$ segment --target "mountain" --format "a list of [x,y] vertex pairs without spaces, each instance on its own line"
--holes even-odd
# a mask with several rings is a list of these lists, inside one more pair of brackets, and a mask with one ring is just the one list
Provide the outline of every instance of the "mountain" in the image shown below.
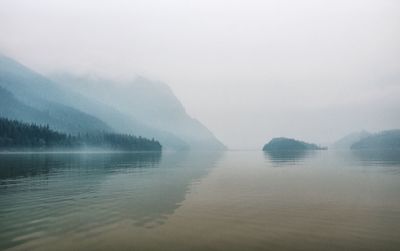
[[2,95],[8,98],[3,98],[0,109],[0,113],[3,117],[41,124],[49,124],[52,129],[63,132],[75,134],[97,131],[113,131],[122,133],[133,134],[150,138],[155,138],[163,142],[167,148],[172,148],[178,150],[188,149],[189,147],[187,143],[173,135],[163,131],[154,129],[130,118],[117,110],[100,102],[94,102],[90,100],[69,88],[62,88],[51,80],[35,72],[13,60],[4,56],[0,56],[0,84]]
[[359,132],[352,133],[340,139],[334,143],[332,147],[336,149],[350,149],[353,144],[371,135],[372,134],[366,131],[361,131]]
[[[65,88],[72,88],[81,95],[86,97],[94,102],[100,102],[117,110],[131,120],[138,121],[144,125],[142,128],[138,127],[136,129],[139,134],[149,137],[155,133],[148,131],[148,128],[164,133],[159,133],[157,138],[162,144],[167,143],[161,136],[167,135],[176,137],[187,144],[190,149],[203,150],[222,150],[226,148],[207,128],[198,121],[190,117],[186,112],[183,106],[166,84],[156,81],[152,81],[143,77],[139,77],[131,81],[114,81],[96,77],[84,76],[75,76],[67,74],[60,74],[56,75],[52,75],[51,79]],[[103,118],[107,123],[111,123],[108,119]]]
[[48,125],[55,130],[67,133],[74,134],[91,132],[112,131],[106,124],[94,117],[69,107],[54,103],[49,103],[49,107],[46,109],[35,108],[24,103],[19,100],[8,90],[0,86],[0,117],[28,122],[43,125]]
[[2,95],[0,111],[0,115],[7,118],[40,124],[47,124],[54,130],[72,134],[101,131],[131,134],[148,138],[154,138],[161,142],[163,149],[185,150],[190,149],[202,149],[209,150],[224,149],[223,145],[198,121],[189,117],[180,103],[166,85],[161,84],[155,87],[153,82],[144,79],[130,83],[129,90],[113,85],[118,83],[106,81],[94,81],[89,79],[65,78],[55,78],[57,82],[33,71],[12,59],[0,54],[0,95]]
[[48,79],[34,72],[22,65],[7,57],[0,55],[0,94],[1,98],[0,115],[3,117],[41,124],[47,124],[52,128],[59,131],[75,134],[90,132],[113,131],[106,123],[91,115],[83,112],[70,106],[57,102],[60,96],[64,96],[63,92],[54,87],[55,85]]
[[351,145],[351,149],[354,150],[359,150],[363,149],[372,150],[400,150],[400,129],[395,129],[397,130],[389,130],[374,134],[373,134],[358,141]]
[[319,145],[313,144],[312,144],[297,140],[288,138],[281,137],[279,138],[274,138],[268,143],[263,147],[263,151],[294,151],[315,150],[323,150],[327,148],[324,148],[317,146]]

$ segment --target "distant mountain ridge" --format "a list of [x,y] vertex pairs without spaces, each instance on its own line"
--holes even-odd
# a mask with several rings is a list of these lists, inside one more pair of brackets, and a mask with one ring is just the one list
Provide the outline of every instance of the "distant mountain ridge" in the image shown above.
[[363,139],[372,135],[372,134],[364,130],[363,131],[351,133],[352,134],[347,135],[335,142],[332,146],[335,149],[350,149],[353,144]]
[[[80,82],[70,78],[64,82],[57,78],[57,82],[35,72],[13,60],[5,56],[0,55],[0,91],[1,99],[0,115],[7,118],[42,124],[49,124],[51,128],[63,132],[76,134],[82,132],[103,131],[132,134],[157,139],[167,149],[183,150],[187,149],[220,150],[225,149],[224,145],[216,139],[209,130],[196,120],[189,117],[180,103],[166,85],[142,78],[133,82],[128,89],[115,88],[109,85],[102,92],[96,91],[102,88],[92,86],[85,91]],[[97,97],[90,94],[102,94]],[[111,96],[103,95],[107,93]]]
[[56,101],[58,95],[52,86],[51,81],[8,58],[0,55],[0,90],[1,100],[0,113],[3,117],[41,124],[48,124],[56,130],[74,134],[96,131],[113,131],[107,124],[95,117],[72,107]]
[[394,130],[388,130],[373,134],[358,141],[351,145],[351,149],[354,150],[400,150],[400,129],[396,129]]
[[[139,121],[148,127],[158,130],[182,140],[192,149],[209,150],[222,150],[226,148],[207,128],[198,121],[190,117],[186,112],[183,106],[166,84],[140,77],[130,81],[121,82],[96,77],[80,76],[76,76],[68,74],[58,74],[51,76],[52,80],[65,87],[72,86],[80,94],[96,102],[102,102],[107,105],[113,107],[130,118]],[[143,131],[144,135],[148,137],[148,132]],[[164,140],[160,139],[161,143]]]

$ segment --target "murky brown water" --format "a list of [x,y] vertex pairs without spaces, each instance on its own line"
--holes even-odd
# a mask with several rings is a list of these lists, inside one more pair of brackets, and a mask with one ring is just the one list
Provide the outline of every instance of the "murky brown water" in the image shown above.
[[103,154],[28,154],[0,155],[0,250],[344,250],[400,250],[400,154],[393,152],[380,153],[323,151],[312,153],[273,153],[232,151],[223,153]]

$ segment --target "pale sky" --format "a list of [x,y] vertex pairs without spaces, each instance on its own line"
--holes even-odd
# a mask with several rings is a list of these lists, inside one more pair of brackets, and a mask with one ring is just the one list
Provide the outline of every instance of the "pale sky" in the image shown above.
[[266,1],[244,0],[240,1],[226,0],[145,0],[139,1],[129,0],[0,0],[0,52],[5,54],[44,74],[55,72],[89,73],[112,78],[129,78],[140,75],[167,83],[181,101],[190,115],[200,120],[224,143],[231,148],[258,149],[271,138],[277,136],[287,136],[317,143],[329,143],[348,133],[364,129],[373,131],[400,128],[400,6],[399,0],[278,0]]

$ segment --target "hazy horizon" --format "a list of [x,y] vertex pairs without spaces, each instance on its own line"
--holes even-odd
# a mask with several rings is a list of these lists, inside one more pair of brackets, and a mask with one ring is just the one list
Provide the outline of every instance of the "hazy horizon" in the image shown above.
[[0,52],[45,75],[61,72],[83,75],[87,74],[112,79],[132,79],[138,75],[166,83],[174,92],[190,115],[200,121],[212,131],[214,135],[231,149],[259,149],[272,137],[286,136],[321,144],[328,144],[351,132],[365,130],[373,132],[400,127],[400,15],[400,2],[396,1],[216,1],[158,1],[154,0],[142,1],[49,1],[0,0]]

